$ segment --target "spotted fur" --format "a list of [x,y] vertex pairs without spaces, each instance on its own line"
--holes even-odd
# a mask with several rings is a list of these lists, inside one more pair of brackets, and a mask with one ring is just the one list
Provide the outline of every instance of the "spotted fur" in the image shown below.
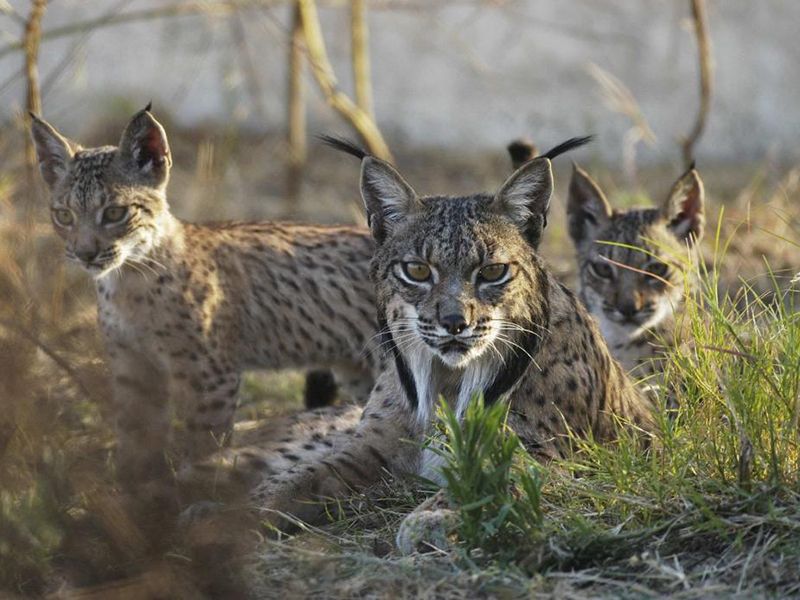
[[663,355],[664,345],[680,344],[684,334],[679,319],[685,296],[685,281],[691,282],[692,265],[697,261],[696,245],[702,236],[704,223],[704,189],[698,173],[693,167],[679,178],[661,207],[614,210],[599,187],[586,172],[576,166],[570,184],[567,211],[570,235],[576,248],[581,298],[598,323],[613,355],[636,379],[647,378],[663,370],[657,359]]
[[[601,440],[614,439],[620,422],[628,422],[648,432],[653,424],[648,404],[637,392],[617,362],[612,359],[595,324],[577,297],[549,273],[530,240],[531,225],[539,228],[551,194],[552,178],[549,158],[534,159],[515,172],[495,194],[419,197],[391,165],[367,155],[362,162],[362,193],[377,246],[370,270],[386,345],[391,348],[394,359],[381,374],[357,425],[351,430],[321,437],[296,454],[294,464],[286,470],[283,456],[260,455],[264,478],[253,494],[267,518],[280,522],[280,514],[288,512],[305,519],[319,517],[320,506],[310,501],[352,493],[388,474],[426,473],[437,477],[436,463],[421,448],[421,441],[432,432],[433,408],[439,396],[462,411],[474,393],[483,393],[487,402],[509,402],[509,423],[529,450],[544,461],[566,456],[570,448],[568,432]],[[486,267],[500,264],[505,267],[495,271]]]
[[[83,149],[65,139],[45,121],[34,119],[33,132],[43,177],[51,192],[51,211],[55,230],[65,241],[67,257],[93,275],[97,292],[99,324],[104,335],[114,381],[120,461],[135,479],[163,466],[162,453],[173,433],[178,458],[204,456],[226,441],[231,429],[242,371],[329,364],[369,390],[373,374],[379,370],[374,294],[367,278],[374,245],[366,229],[356,227],[316,226],[282,223],[225,223],[201,225],[183,222],[172,215],[165,195],[172,159],[164,130],[147,109],[134,116],[117,146]],[[171,410],[178,414],[178,426],[172,432]]]

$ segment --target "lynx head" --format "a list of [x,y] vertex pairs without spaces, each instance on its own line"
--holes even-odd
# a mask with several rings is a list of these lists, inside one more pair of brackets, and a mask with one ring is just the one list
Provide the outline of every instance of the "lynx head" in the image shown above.
[[650,328],[672,315],[683,296],[683,273],[680,258],[686,256],[687,247],[692,247],[702,238],[704,222],[704,191],[702,181],[693,166],[681,176],[660,208],[638,208],[621,211],[613,210],[602,191],[586,172],[576,166],[570,184],[567,209],[569,232],[577,251],[581,294],[589,310],[599,321],[606,334],[610,323],[635,329]]
[[458,412],[463,411],[474,391],[483,391],[487,403],[506,393],[525,371],[549,322],[548,278],[535,251],[541,237],[553,185],[550,158],[588,142],[590,138],[572,139],[514,172],[494,195],[482,193],[468,196],[420,196],[390,164],[373,157],[351,143],[335,138],[323,137],[328,144],[362,159],[361,190],[371,232],[377,243],[371,267],[384,343],[394,356],[401,383],[420,423],[426,423],[437,394],[431,382],[433,372],[449,381],[458,381]]
[[552,188],[550,161],[544,158],[513,174],[495,195],[479,194],[463,197],[437,196],[419,197],[394,168],[382,161],[367,157],[362,166],[362,192],[373,234],[378,243],[372,266],[379,307],[399,348],[414,352],[429,352],[448,367],[462,368],[494,347],[498,339],[506,339],[512,327],[529,327],[543,316],[537,314],[543,294],[539,260],[532,251],[529,234],[537,229],[548,204]]
[[157,242],[160,221],[169,215],[165,192],[171,164],[171,157],[165,131],[149,111],[149,106],[133,117],[123,133],[118,147],[108,146],[84,149],[64,138],[48,123],[33,115],[32,134],[42,175],[51,196],[51,218],[55,230],[65,241],[67,258],[78,263],[97,279],[128,262],[141,260]]

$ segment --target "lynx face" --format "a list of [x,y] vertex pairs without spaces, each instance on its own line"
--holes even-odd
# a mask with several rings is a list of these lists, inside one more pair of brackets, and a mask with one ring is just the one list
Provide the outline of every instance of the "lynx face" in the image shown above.
[[[414,351],[415,346],[434,355],[450,367],[463,367],[489,350],[503,336],[504,324],[524,316],[525,308],[519,304],[525,287],[533,283],[516,257],[524,252],[524,239],[513,231],[504,231],[500,216],[490,208],[492,197],[428,198],[419,201],[419,214],[410,215],[397,237],[385,245],[381,256],[381,293],[388,309],[387,320],[397,339],[408,339],[409,350]],[[499,242],[498,229],[504,234],[503,242]],[[443,228],[430,223],[447,223]]]
[[654,327],[671,317],[682,301],[684,272],[680,260],[686,256],[686,249],[695,245],[702,235],[704,219],[703,210],[704,195],[702,183],[697,172],[692,168],[678,180],[666,201],[660,208],[631,209],[624,211],[614,211],[598,186],[585,172],[576,167],[569,190],[568,209],[569,232],[576,247],[578,258],[581,295],[589,310],[599,321],[604,334],[611,344],[620,339]]
[[108,146],[84,150],[68,141],[46,122],[35,117],[32,130],[42,175],[51,192],[51,218],[55,231],[65,242],[67,259],[76,262],[96,278],[101,278],[126,263],[145,263],[150,249],[154,246],[160,218],[168,214],[165,192],[171,159],[165,133],[146,108],[137,114],[125,129],[118,147]]
[[368,156],[362,166],[362,190],[373,235],[379,244],[372,263],[372,279],[376,286],[378,310],[408,395],[417,399],[422,421],[435,400],[435,384],[440,392],[446,381],[459,380],[458,407],[465,407],[475,388],[504,393],[509,387],[501,382],[517,356],[528,359],[548,319],[542,301],[547,292],[547,280],[529,239],[541,233],[542,220],[553,187],[549,159],[541,158],[513,174],[496,195],[480,194],[464,197],[419,197],[390,165]]

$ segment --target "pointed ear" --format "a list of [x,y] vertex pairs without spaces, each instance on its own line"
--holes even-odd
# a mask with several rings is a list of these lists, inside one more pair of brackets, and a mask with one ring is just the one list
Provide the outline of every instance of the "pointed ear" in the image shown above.
[[613,211],[603,192],[595,181],[581,168],[573,162],[573,172],[569,187],[567,205],[568,229],[574,244],[578,247],[594,242],[598,234],[608,223]]
[[681,176],[671,190],[668,198],[662,208],[662,213],[667,222],[670,229],[678,239],[695,243],[702,238],[705,223],[704,210],[704,188],[701,178],[693,165],[685,174]]
[[361,177],[361,192],[365,207],[370,228],[373,236],[378,243],[382,242],[391,231],[411,214],[421,209],[421,203],[415,191],[391,165],[375,157],[367,156],[362,160]]
[[43,178],[48,188],[52,189],[60,179],[66,175],[69,163],[74,155],[70,143],[53,128],[50,124],[31,113],[32,123],[31,132],[35,147],[40,170]]
[[546,225],[550,198],[553,188],[553,180],[550,160],[546,158],[538,158],[526,162],[510,176],[502,186],[492,201],[491,208],[496,212],[505,216],[515,223],[522,231],[528,241],[534,248],[538,247],[541,238],[542,232]]
[[119,145],[119,157],[123,167],[130,175],[154,187],[160,187],[166,183],[172,162],[171,155],[165,131],[158,121],[149,113],[149,106],[135,115],[123,132]]

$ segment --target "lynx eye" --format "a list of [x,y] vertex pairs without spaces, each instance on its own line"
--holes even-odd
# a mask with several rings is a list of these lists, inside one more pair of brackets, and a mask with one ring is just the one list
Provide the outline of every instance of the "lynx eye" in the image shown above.
[[63,227],[67,227],[71,226],[74,222],[74,216],[71,210],[65,209],[53,209],[53,217],[57,224]]
[[651,274],[657,277],[661,278],[665,278],[669,272],[669,268],[667,264],[662,262],[653,262],[646,267],[646,271]]
[[128,208],[123,206],[112,206],[105,209],[103,213],[103,223],[111,224],[120,222],[127,216],[128,212]]
[[508,264],[500,263],[483,266],[478,272],[479,281],[488,282],[496,282],[504,277],[508,270]]
[[431,276],[431,269],[427,264],[419,262],[415,262],[406,262],[402,264],[402,268],[406,276],[413,281],[422,282],[429,280]]
[[589,262],[589,270],[591,274],[598,278],[603,279],[613,279],[613,270],[611,266],[606,262],[602,259]]

